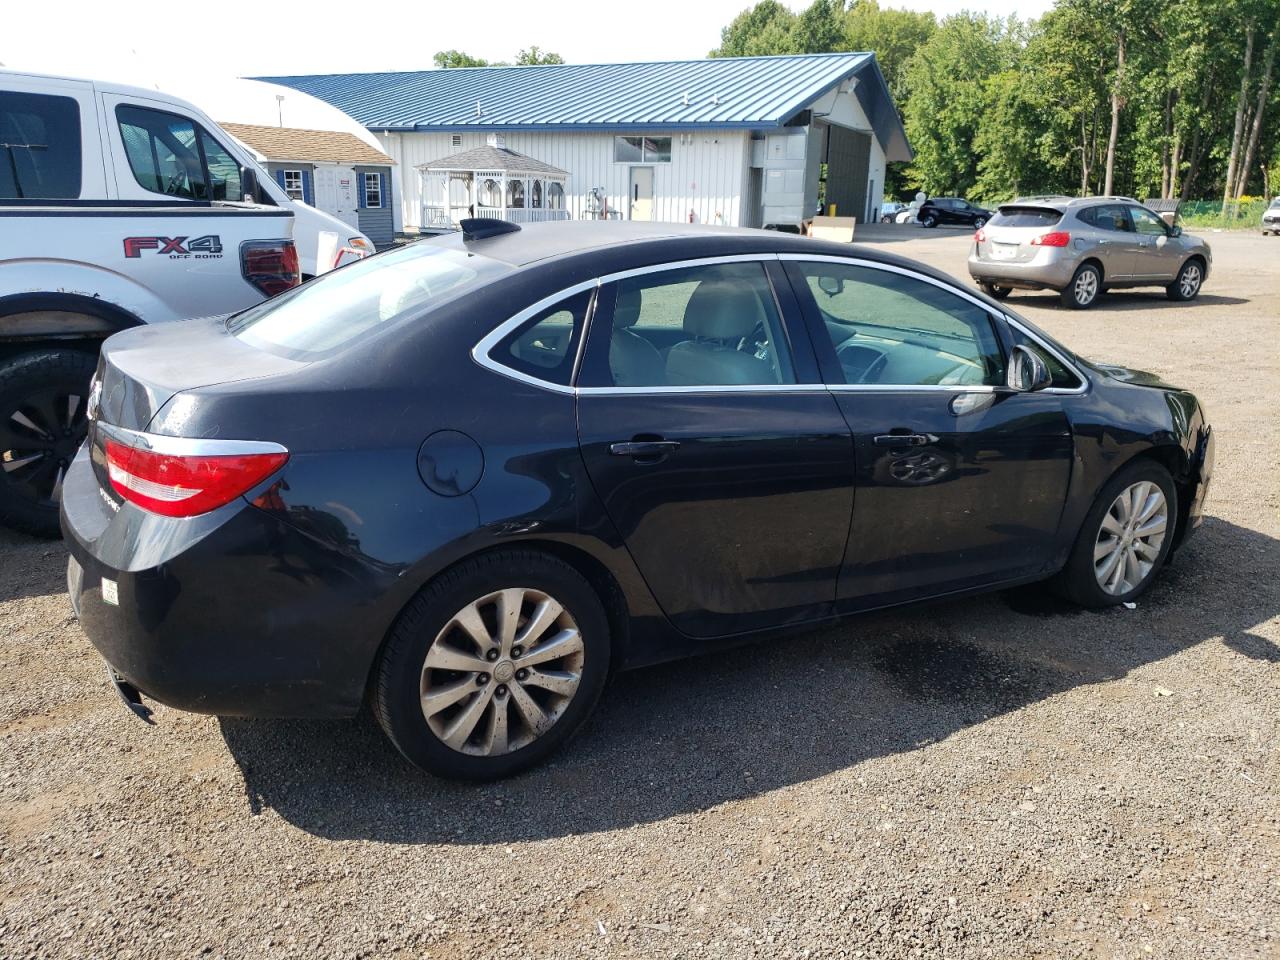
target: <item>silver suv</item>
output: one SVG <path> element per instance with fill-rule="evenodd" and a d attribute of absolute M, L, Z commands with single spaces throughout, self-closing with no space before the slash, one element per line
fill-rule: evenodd
<path fill-rule="evenodd" d="M 1183 234 L 1181 226 L 1169 226 L 1157 215 L 1132 199 L 1120 197 L 1073 198 L 1056 196 L 1022 198 L 1004 206 L 977 234 L 968 260 L 969 272 L 987 294 L 1001 300 L 1015 289 L 1051 289 L 1059 292 L 1063 306 L 1079 309 L 1090 307 L 1105 289 L 1163 285 L 1170 300 L 1189 300 L 1197 296 L 1211 269 L 1212 257 L 1208 244 L 1196 237 Z"/>
<path fill-rule="evenodd" d="M 1263 214 L 1261 222 L 1261 228 L 1263 235 L 1270 233 L 1276 235 L 1280 235 L 1280 196 L 1273 198 L 1270 204 Z"/>

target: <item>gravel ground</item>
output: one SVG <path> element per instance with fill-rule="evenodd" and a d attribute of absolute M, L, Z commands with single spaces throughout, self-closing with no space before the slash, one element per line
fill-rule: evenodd
<path fill-rule="evenodd" d="M 1016 296 L 1011 303 L 1087 356 L 1145 367 L 1199 393 L 1218 432 L 1218 463 L 1206 525 L 1136 610 L 1079 613 L 1031 589 L 868 617 L 795 639 L 634 673 L 617 679 L 584 734 L 550 765 L 510 782 L 476 787 L 437 782 L 406 767 L 368 722 L 275 723 L 198 717 L 160 708 L 155 728 L 138 723 L 116 700 L 66 604 L 62 546 L 0 535 L 0 957 L 955 957 L 1280 957 L 1280 669 L 1280 566 L 1277 468 L 1280 464 L 1280 239 L 1215 234 L 1216 270 L 1197 303 L 1172 305 L 1159 293 L 1115 293 L 1089 313 L 1062 312 L 1048 294 Z M 903 252 L 963 276 L 967 234 L 906 228 L 862 230 Z"/>

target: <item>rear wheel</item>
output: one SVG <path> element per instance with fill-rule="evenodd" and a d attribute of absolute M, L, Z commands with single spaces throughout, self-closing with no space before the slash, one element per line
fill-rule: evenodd
<path fill-rule="evenodd" d="M 1068 286 L 1060 292 L 1060 299 L 1063 306 L 1073 309 L 1085 309 L 1091 306 L 1097 299 L 1102 290 L 1102 274 L 1096 265 L 1085 263 L 1078 268 Z"/>
<path fill-rule="evenodd" d="M 932 214 L 926 214 L 921 220 L 921 224 L 926 228 L 935 228 L 938 224 L 938 219 Z"/>
<path fill-rule="evenodd" d="M 414 599 L 394 627 L 377 667 L 373 709 L 383 730 L 404 756 L 432 774 L 455 779 L 486 780 L 512 775 L 542 761 L 581 726 L 596 703 L 609 671 L 610 640 L 607 616 L 593 589 L 577 571 L 558 559 L 536 551 L 516 550 L 483 555 L 466 561 L 433 582 Z"/>
<path fill-rule="evenodd" d="M 1122 469 L 1105 485 L 1083 523 L 1067 565 L 1059 576 L 1059 584 L 1066 595 L 1084 607 L 1102 608 L 1131 601 L 1147 590 L 1166 561 L 1172 546 L 1178 507 L 1176 489 L 1167 470 L 1155 461 L 1143 460 Z"/>
<path fill-rule="evenodd" d="M 1012 288 L 995 284 L 983 282 L 980 287 L 984 293 L 993 298 L 999 300 L 1005 300 L 1012 294 Z"/>
<path fill-rule="evenodd" d="M 29 352 L 8 359 L 0 369 L 0 523 L 36 536 L 55 537 L 59 535 L 58 505 L 65 473 L 86 435 L 89 386 L 97 364 L 95 355 L 72 349 L 48 349 Z"/>
<path fill-rule="evenodd" d="M 1199 259 L 1193 258 L 1185 262 L 1174 282 L 1166 287 L 1167 298 L 1174 301 L 1187 301 L 1195 298 L 1198 294 L 1202 285 L 1204 272 L 1202 263 Z"/>

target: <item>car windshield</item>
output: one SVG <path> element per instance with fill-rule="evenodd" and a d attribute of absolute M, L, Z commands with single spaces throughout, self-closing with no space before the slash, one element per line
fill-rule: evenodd
<path fill-rule="evenodd" d="M 377 329 L 385 329 L 401 320 L 427 314 L 430 310 L 476 288 L 511 269 L 505 264 L 456 248 L 439 246 L 428 241 L 417 243 L 348 265 L 238 314 L 228 320 L 228 331 L 258 347 L 298 359 L 318 359 L 333 353 Z"/>
<path fill-rule="evenodd" d="M 1280 209 L 1280 197 L 1272 199 L 1269 209 Z"/>

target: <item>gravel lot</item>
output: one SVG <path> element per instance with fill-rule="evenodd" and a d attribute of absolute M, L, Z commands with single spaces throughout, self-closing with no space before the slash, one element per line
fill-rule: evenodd
<path fill-rule="evenodd" d="M 1112 294 L 1090 313 L 1063 312 L 1050 294 L 1016 296 L 1010 303 L 1087 356 L 1145 367 L 1199 393 L 1218 432 L 1218 460 L 1207 523 L 1136 610 L 1084 614 L 1028 590 L 868 617 L 800 638 L 622 676 L 583 735 L 550 765 L 511 782 L 477 787 L 439 783 L 409 769 L 370 723 L 267 723 L 192 716 L 160 708 L 150 729 L 120 706 L 68 610 L 62 546 L 0 535 L 0 957 L 955 957 L 1280 957 L 1280 482 L 1280 238 L 1215 234 L 1216 270 L 1195 304 L 1168 304 L 1161 291 Z M 898 228 L 859 231 L 963 277 L 968 233 Z"/>

